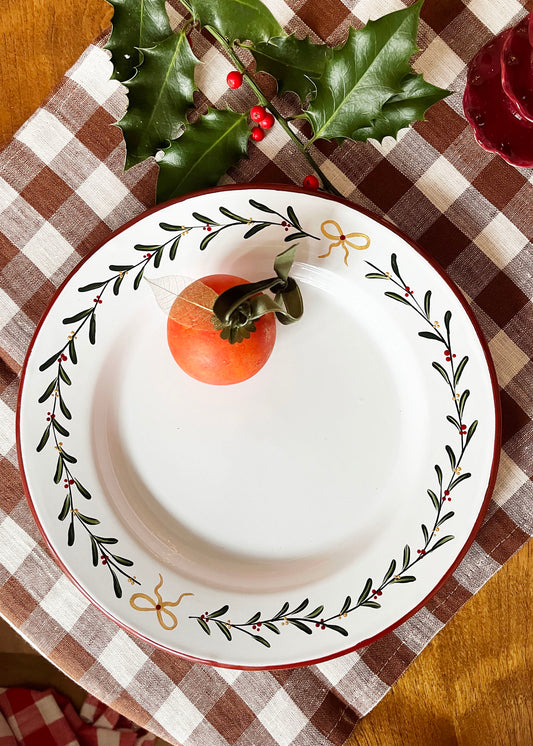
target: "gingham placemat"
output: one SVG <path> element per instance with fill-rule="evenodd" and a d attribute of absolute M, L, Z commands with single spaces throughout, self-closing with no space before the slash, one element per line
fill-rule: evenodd
<path fill-rule="evenodd" d="M 154 165 L 145 163 L 122 174 L 124 151 L 119 130 L 110 126 L 122 114 L 126 100 L 119 84 L 109 80 L 110 64 L 101 44 L 90 46 L 68 73 L 51 99 L 22 127 L 0 157 L 0 343 L 1 353 L 0 446 L 0 610 L 38 649 L 89 691 L 152 732 L 186 746 L 252 745 L 317 746 L 344 743 L 359 718 L 370 711 L 434 635 L 531 535 L 533 527 L 532 497 L 533 337 L 532 273 L 533 179 L 531 170 L 517 169 L 478 148 L 462 114 L 461 101 L 467 63 L 489 38 L 524 15 L 524 6 L 516 0 L 425 0 L 418 44 L 423 49 L 414 66 L 431 82 L 458 92 L 430 110 L 428 119 L 380 146 L 347 142 L 337 150 L 326 144 L 314 154 L 331 181 L 347 198 L 388 218 L 435 256 L 466 295 L 486 335 L 498 372 L 503 409 L 503 446 L 499 476 L 487 517 L 469 553 L 451 578 L 422 610 L 392 633 L 356 653 L 309 668 L 271 672 L 242 672 L 214 669 L 173 657 L 129 636 L 90 605 L 51 560 L 27 507 L 17 469 L 14 428 L 18 377 L 30 338 L 54 291 L 79 260 L 113 230 L 154 203 Z M 398 0 L 266 0 L 267 4 L 288 31 L 312 32 L 331 44 L 343 39 L 349 22 L 356 25 L 402 6 Z M 250 157 L 224 181 L 300 183 L 309 170 L 281 129 L 276 126 L 261 143 L 250 147 Z M 230 64 L 205 37 L 197 33 L 193 44 L 205 63 L 196 81 L 211 101 L 220 105 Z"/>

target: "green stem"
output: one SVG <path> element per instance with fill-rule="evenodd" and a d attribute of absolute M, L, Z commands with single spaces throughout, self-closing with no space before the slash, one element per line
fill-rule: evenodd
<path fill-rule="evenodd" d="M 217 30 L 210 26 L 206 26 L 206 28 L 225 50 L 231 59 L 237 70 L 242 74 L 250 88 L 252 89 L 261 105 L 268 107 L 277 121 L 288 135 L 316 172 L 320 177 L 326 190 L 335 195 L 341 197 L 343 196 L 328 179 L 319 166 L 295 133 L 289 126 L 288 122 L 272 103 L 265 97 L 238 57 L 229 43 Z"/>

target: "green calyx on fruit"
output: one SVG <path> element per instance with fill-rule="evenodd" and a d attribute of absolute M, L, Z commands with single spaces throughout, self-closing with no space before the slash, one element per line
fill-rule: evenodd
<path fill-rule="evenodd" d="M 219 295 L 213 306 L 212 323 L 215 329 L 220 330 L 220 336 L 233 344 L 248 338 L 256 330 L 255 321 L 268 313 L 274 313 L 279 321 L 285 325 L 297 321 L 303 314 L 303 301 L 300 290 L 295 280 L 289 275 L 294 259 L 297 245 L 296 244 L 277 255 L 274 265 L 276 276 L 258 282 L 241 284 L 230 288 Z M 275 297 L 264 294 L 268 289 Z"/>

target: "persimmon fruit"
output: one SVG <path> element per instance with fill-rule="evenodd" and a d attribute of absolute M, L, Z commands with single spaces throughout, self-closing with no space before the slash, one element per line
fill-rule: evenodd
<path fill-rule="evenodd" d="M 220 336 L 220 330 L 213 325 L 212 305 L 218 296 L 231 287 L 249 282 L 234 275 L 218 274 L 208 276 L 194 282 L 181 292 L 172 305 L 167 322 L 167 339 L 172 356 L 181 369 L 191 377 L 205 383 L 223 385 L 238 383 L 249 379 L 262 368 L 270 356 L 276 339 L 276 319 L 274 313 L 268 313 L 255 321 L 255 331 L 251 331 L 249 337 L 233 344 Z"/>

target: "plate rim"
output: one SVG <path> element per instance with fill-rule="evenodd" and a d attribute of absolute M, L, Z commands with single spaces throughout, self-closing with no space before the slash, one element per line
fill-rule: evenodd
<path fill-rule="evenodd" d="M 244 183 L 218 186 L 196 191 L 148 208 L 109 234 L 105 239 L 99 242 L 76 265 L 54 292 L 32 335 L 21 370 L 16 413 L 16 445 L 19 471 L 26 499 L 34 520 L 53 559 L 67 577 L 89 601 L 94 606 L 121 629 L 160 650 L 193 662 L 220 668 L 248 671 L 267 671 L 297 668 L 319 664 L 351 653 L 380 639 L 398 627 L 424 607 L 453 574 L 470 548 L 487 512 L 496 482 L 500 458 L 502 435 L 500 395 L 496 372 L 487 342 L 480 325 L 462 292 L 436 260 L 402 230 L 374 212 L 347 199 L 314 190 L 308 190 L 293 184 Z M 107 243 L 147 216 L 172 205 L 209 194 L 241 191 L 245 190 L 289 192 L 307 195 L 335 202 L 363 214 L 397 235 L 428 263 L 445 282 L 464 310 L 473 328 L 482 349 L 489 374 L 494 406 L 494 442 L 491 466 L 487 487 L 476 521 L 455 560 L 436 584 L 419 603 L 390 625 L 376 634 L 338 651 L 304 661 L 259 665 L 247 665 L 215 661 L 179 651 L 155 641 L 121 621 L 103 607 L 74 576 L 56 551 L 39 518 L 30 493 L 22 456 L 21 435 L 21 403 L 28 363 L 35 342 L 46 319 L 66 286 L 89 259 Z"/>

